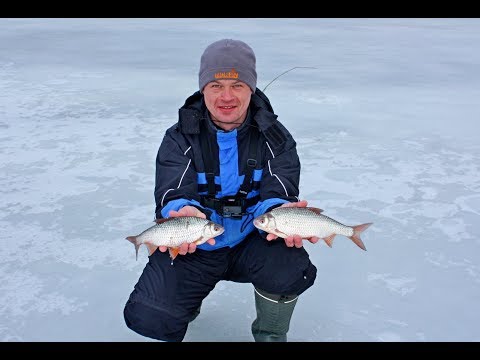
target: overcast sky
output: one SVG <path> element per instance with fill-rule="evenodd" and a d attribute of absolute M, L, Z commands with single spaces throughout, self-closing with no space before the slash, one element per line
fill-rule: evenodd
<path fill-rule="evenodd" d="M 290 325 L 289 340 L 312 342 L 381 342 L 480 341 L 480 125 L 480 22 L 476 19 L 352 19 L 178 19 L 4 19 L 0 19 L 0 338 L 2 342 L 37 341 L 153 341 L 126 328 L 122 310 L 147 261 L 147 249 L 142 247 L 136 262 L 134 246 L 124 239 L 151 226 L 155 207 L 153 195 L 156 153 L 166 129 L 176 121 L 178 109 L 197 88 L 199 60 L 205 46 L 221 38 L 234 38 L 250 43 L 257 56 L 258 87 L 264 90 L 280 120 L 296 138 L 302 164 L 300 197 L 346 225 L 374 222 L 361 236 L 368 250 L 364 252 L 345 237 L 337 236 L 331 249 L 322 242 L 305 245 L 318 271 L 316 283 L 300 297 Z M 253 286 L 221 281 L 205 300 L 199 317 L 190 325 L 184 341 L 253 341 L 249 327 L 255 316 Z M 293 67 L 298 67 L 269 84 L 274 78 Z"/>

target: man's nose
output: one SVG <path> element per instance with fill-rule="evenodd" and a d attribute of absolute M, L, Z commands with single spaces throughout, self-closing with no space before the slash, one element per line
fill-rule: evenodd
<path fill-rule="evenodd" d="M 221 94 L 222 99 L 227 100 L 231 100 L 233 98 L 233 94 L 231 89 L 228 87 L 224 87 L 224 88 Z"/>

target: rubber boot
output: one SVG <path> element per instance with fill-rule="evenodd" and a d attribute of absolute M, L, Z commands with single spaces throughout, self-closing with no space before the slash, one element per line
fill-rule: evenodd
<path fill-rule="evenodd" d="M 255 302 L 257 317 L 252 323 L 251 330 L 254 338 L 256 342 L 286 342 L 291 318 L 299 295 L 278 295 L 266 293 L 266 292 L 255 288 Z"/>

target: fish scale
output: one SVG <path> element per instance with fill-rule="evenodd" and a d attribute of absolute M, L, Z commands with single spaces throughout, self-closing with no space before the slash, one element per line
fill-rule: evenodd
<path fill-rule="evenodd" d="M 314 237 L 322 238 L 331 248 L 333 240 L 336 235 L 342 235 L 347 237 L 363 250 L 367 250 L 360 237 L 360 234 L 373 223 L 367 223 L 354 226 L 348 226 L 320 213 L 324 210 L 312 207 L 279 206 L 266 213 L 255 218 L 253 222 L 255 227 L 259 229 L 278 236 L 284 238 L 295 235 L 299 235 L 303 239 Z"/>
<path fill-rule="evenodd" d="M 199 239 L 202 237 L 204 227 L 208 222 L 207 220 L 196 217 L 190 218 L 172 218 L 172 221 L 165 222 L 155 225 L 139 234 L 137 237 L 141 242 L 157 246 L 176 247 L 186 242 L 189 243 Z M 182 230 L 178 231 L 180 227 Z"/>
<path fill-rule="evenodd" d="M 352 228 L 341 223 L 329 217 L 322 214 L 318 214 L 308 209 L 295 207 L 274 208 L 271 212 L 274 217 L 278 228 L 285 234 L 295 234 L 306 237 L 316 236 L 320 238 L 323 238 L 333 233 L 346 236 L 352 236 L 354 232 Z"/>
<path fill-rule="evenodd" d="M 207 219 L 193 216 L 180 216 L 156 220 L 156 224 L 145 230 L 136 236 L 128 236 L 126 239 L 135 245 L 136 257 L 138 260 L 138 250 L 141 244 L 147 244 L 155 246 L 166 246 L 168 249 L 173 260 L 178 253 L 178 249 L 182 243 L 194 243 L 198 245 L 205 243 L 208 239 L 216 237 L 224 232 L 224 227 Z"/>

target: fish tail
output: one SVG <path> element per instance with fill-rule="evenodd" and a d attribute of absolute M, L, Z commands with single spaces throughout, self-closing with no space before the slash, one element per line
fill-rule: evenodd
<path fill-rule="evenodd" d="M 136 253 L 136 259 L 138 262 L 138 251 L 141 244 L 137 239 L 137 237 L 135 236 L 130 236 L 126 237 L 127 240 L 134 244 Z"/>
<path fill-rule="evenodd" d="M 366 251 L 366 248 L 360 237 L 360 234 L 371 225 L 373 224 L 371 223 L 367 223 L 358 225 L 352 227 L 354 231 L 354 234 L 350 237 L 349 238 L 358 246 L 362 249 Z"/>

